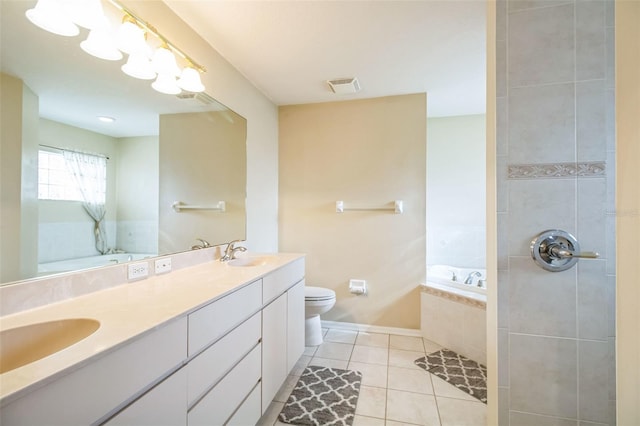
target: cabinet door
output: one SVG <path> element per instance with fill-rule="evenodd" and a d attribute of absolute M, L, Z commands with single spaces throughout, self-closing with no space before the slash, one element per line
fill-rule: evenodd
<path fill-rule="evenodd" d="M 262 312 L 262 320 L 263 354 L 262 363 L 263 367 L 262 406 L 263 412 L 268 407 L 274 397 L 287 376 L 289 370 L 287 368 L 287 294 L 285 293 L 276 299 L 264 308 Z"/>
<path fill-rule="evenodd" d="M 292 370 L 296 363 L 303 353 L 305 348 L 305 318 L 304 287 L 305 283 L 303 279 L 287 292 L 287 370 L 288 374 Z"/>
<path fill-rule="evenodd" d="M 156 426 L 173 426 L 186 425 L 187 421 L 187 405 L 185 388 L 187 384 L 186 371 L 184 368 L 176 372 L 115 416 L 106 423 L 106 425 L 113 426 L 121 425 Z"/>

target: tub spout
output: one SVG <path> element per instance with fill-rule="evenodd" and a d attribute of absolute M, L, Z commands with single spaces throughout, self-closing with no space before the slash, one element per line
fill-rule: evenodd
<path fill-rule="evenodd" d="M 481 273 L 477 271 L 474 271 L 470 273 L 464 281 L 464 284 L 470 285 L 474 283 L 473 282 L 474 277 L 476 277 L 480 278 L 482 275 Z"/>

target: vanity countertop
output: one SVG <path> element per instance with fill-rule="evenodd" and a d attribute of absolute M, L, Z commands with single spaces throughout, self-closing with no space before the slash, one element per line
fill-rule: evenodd
<path fill-rule="evenodd" d="M 91 318 L 100 322 L 100 326 L 94 333 L 73 345 L 44 358 L 0 375 L 0 405 L 5 405 L 23 395 L 95 360 L 170 321 L 183 316 L 289 263 L 304 257 L 304 254 L 268 254 L 270 260 L 267 264 L 248 267 L 234 267 L 218 261 L 212 261 L 141 280 L 129 282 L 107 289 L 59 302 L 5 316 L 0 318 L 0 331 L 31 324 L 70 318 Z"/>

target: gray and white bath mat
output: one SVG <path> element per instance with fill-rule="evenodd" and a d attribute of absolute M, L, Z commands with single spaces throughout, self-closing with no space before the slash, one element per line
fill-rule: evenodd
<path fill-rule="evenodd" d="M 357 371 L 315 366 L 309 366 L 304 371 L 278 417 L 281 422 L 298 425 L 344 425 L 349 426 L 353 424 L 362 377 L 362 373 Z"/>
<path fill-rule="evenodd" d="M 453 351 L 446 349 L 442 349 L 415 360 L 414 363 L 431 373 L 441 378 L 461 390 L 478 399 L 486 404 L 487 400 L 487 390 L 486 386 L 487 374 L 486 367 Z"/>

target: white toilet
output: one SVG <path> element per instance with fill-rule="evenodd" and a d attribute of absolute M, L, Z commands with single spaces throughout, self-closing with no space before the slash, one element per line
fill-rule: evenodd
<path fill-rule="evenodd" d="M 320 315 L 326 313 L 335 305 L 336 299 L 336 295 L 333 290 L 321 287 L 305 286 L 305 346 L 316 346 L 322 344 L 323 340 L 321 326 Z"/>

